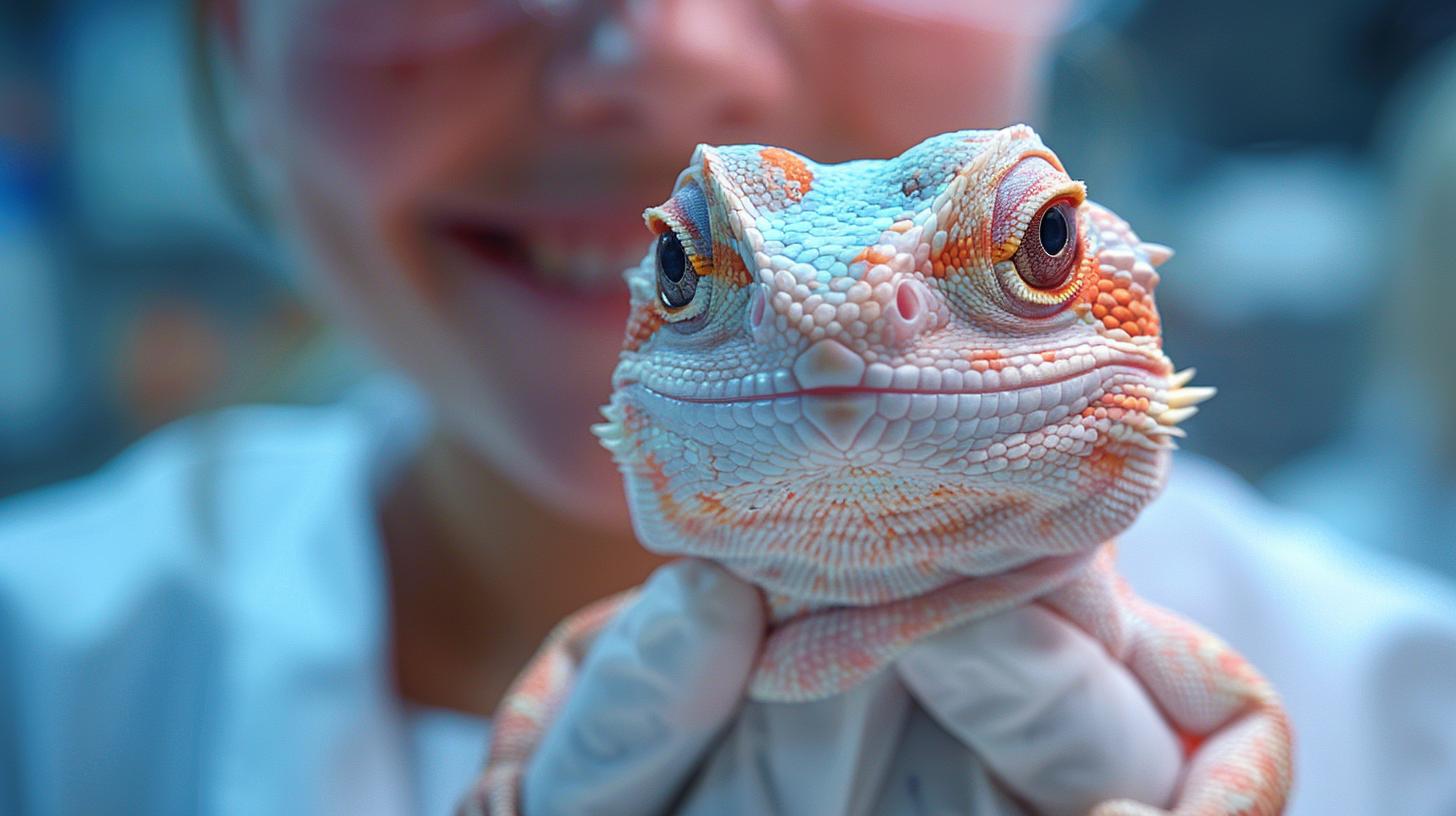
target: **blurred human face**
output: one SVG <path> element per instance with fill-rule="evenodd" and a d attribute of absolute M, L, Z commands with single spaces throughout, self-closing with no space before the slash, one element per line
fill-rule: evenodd
<path fill-rule="evenodd" d="M 650 239 L 641 222 L 643 207 L 664 198 L 697 142 L 784 144 L 822 161 L 895 154 L 929 134 L 957 128 L 1000 127 L 1027 115 L 1045 40 L 1068 0 L 1023 3 L 1012 18 L 997 0 L 620 0 L 237 0 L 245 135 L 261 151 L 260 171 L 280 225 L 297 239 L 327 305 L 364 332 L 432 396 L 447 427 L 499 470 L 552 506 L 602 521 L 625 518 L 617 476 L 588 430 L 607 394 L 628 303 L 619 272 L 640 258 Z"/>

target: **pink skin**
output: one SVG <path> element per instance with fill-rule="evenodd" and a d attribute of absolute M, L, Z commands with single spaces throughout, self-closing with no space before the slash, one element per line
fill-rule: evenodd
<path fill-rule="evenodd" d="M 880 2 L 668 0 L 642 4 L 586 3 L 554 20 L 520 10 L 533 4 L 474 0 L 303 0 L 239 0 L 244 139 L 257 155 L 263 192 L 305 256 L 329 309 L 358 329 L 432 396 L 451 431 L 494 468 L 555 508 L 625 530 L 626 516 L 613 465 L 587 430 L 608 393 L 627 302 L 618 270 L 636 261 L 649 243 L 639 213 L 666 194 L 680 165 L 698 142 L 761 142 L 791 146 L 825 160 L 896 153 L 929 133 L 969 126 L 997 126 L 1026 117 L 1043 42 L 1036 30 L 989 30 L 884 9 Z M 590 285 L 574 288 L 548 282 L 528 246 L 538 240 L 595 247 L 600 259 L 567 262 L 586 271 Z M 1066 0 L 1044 0 L 1035 28 L 1060 18 Z M 925 12 L 965 18 L 965 10 L 934 10 Z"/>

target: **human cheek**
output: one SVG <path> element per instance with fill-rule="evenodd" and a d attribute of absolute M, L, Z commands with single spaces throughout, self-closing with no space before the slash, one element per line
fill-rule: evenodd
<path fill-rule="evenodd" d="M 501 144 L 520 139 L 513 131 L 524 125 L 521 115 L 499 116 L 502 110 L 529 111 L 531 63 L 539 58 L 542 44 L 533 36 L 496 36 L 464 41 L 456 47 L 362 56 L 338 53 L 305 38 L 295 37 L 285 53 L 280 114 L 293 150 L 307 150 L 309 161 L 335 174 L 335 183 L 346 182 L 363 189 L 387 184 L 399 174 L 424 179 L 441 172 L 444 164 L 464 162 L 458 155 L 466 143 L 474 160 L 498 150 Z"/>

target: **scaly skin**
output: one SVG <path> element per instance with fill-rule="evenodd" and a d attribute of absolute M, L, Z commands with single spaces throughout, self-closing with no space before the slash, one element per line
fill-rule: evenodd
<path fill-rule="evenodd" d="M 1176 428 L 1212 390 L 1189 387 L 1164 354 L 1153 292 L 1167 248 L 1139 241 L 1124 221 L 1092 202 L 1028 127 L 938 135 L 892 160 L 822 165 L 777 147 L 699 147 L 670 200 L 645 214 L 658 245 L 627 277 L 634 305 L 605 423 L 596 430 L 622 467 L 637 533 L 650 550 L 711 558 L 764 589 L 774 623 L 748 693 L 753 700 L 800 701 L 833 696 L 886 666 L 913 641 L 947 627 L 1025 603 L 1043 603 L 1098 639 L 1140 680 L 1187 745 L 1186 775 L 1173 811 L 1179 814 L 1280 813 L 1291 781 L 1291 737 L 1286 716 L 1270 686 L 1233 651 L 1209 634 L 1132 596 L 1114 573 L 1111 541 L 1159 491 Z M 497 718 L 490 763 L 466 810 L 514 813 L 523 766 L 568 688 L 576 659 L 611 613 L 600 606 L 563 626 L 523 676 Z M 1147 805 L 1117 800 L 1097 809 L 1103 815 L 1163 812 Z"/>

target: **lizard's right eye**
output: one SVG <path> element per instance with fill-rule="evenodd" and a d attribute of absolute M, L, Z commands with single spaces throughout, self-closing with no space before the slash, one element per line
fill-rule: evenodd
<path fill-rule="evenodd" d="M 663 305 L 670 309 L 680 309 L 691 303 L 697 289 L 698 275 L 688 260 L 682 243 L 673 231 L 667 229 L 657 237 L 656 252 L 657 278 L 659 295 Z"/>
<path fill-rule="evenodd" d="M 1012 259 L 1020 276 L 1029 286 L 1043 290 L 1055 289 L 1064 285 L 1079 262 L 1078 251 L 1077 214 L 1074 205 L 1066 199 L 1058 199 L 1047 205 L 1033 217 Z"/>

